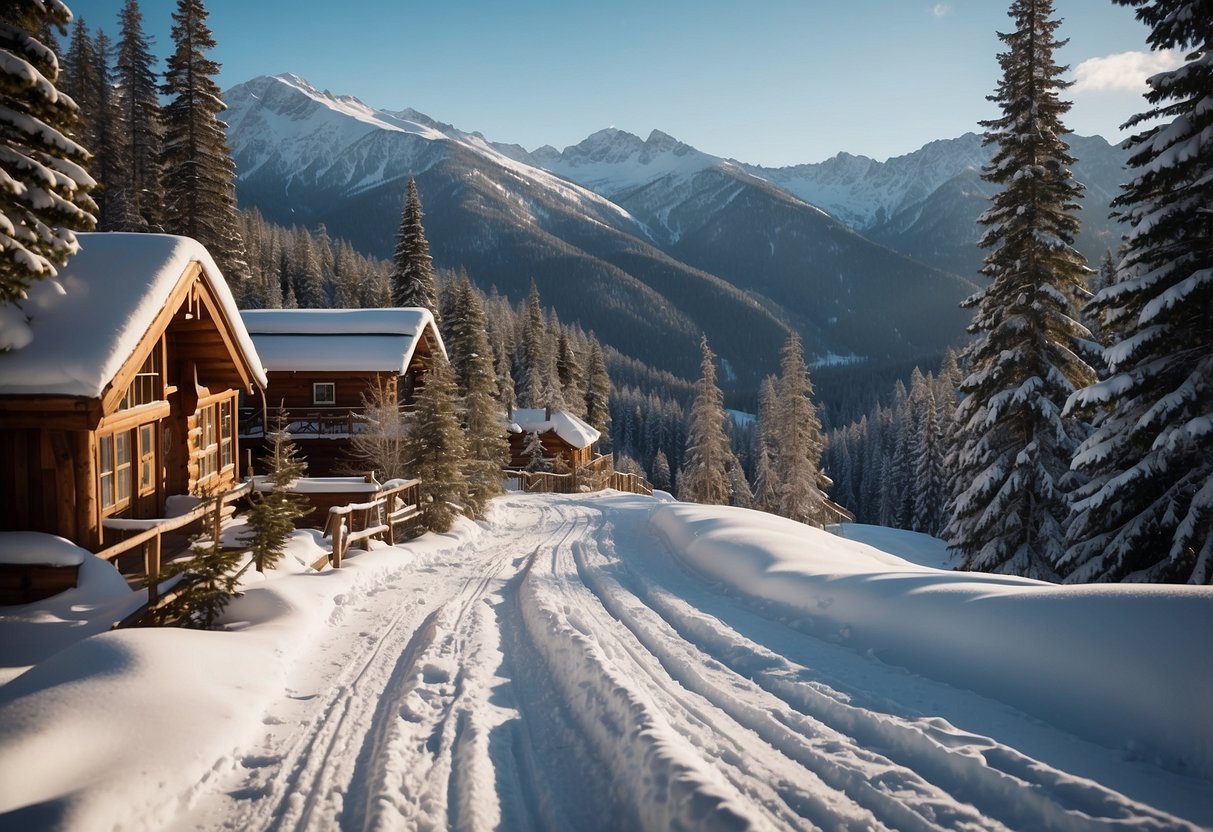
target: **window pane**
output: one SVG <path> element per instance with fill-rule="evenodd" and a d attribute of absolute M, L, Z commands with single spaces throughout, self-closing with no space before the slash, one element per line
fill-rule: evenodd
<path fill-rule="evenodd" d="M 119 466 L 129 463 L 131 459 L 130 450 L 129 434 L 125 432 L 114 435 L 114 440 L 116 451 L 116 459 Z"/>
<path fill-rule="evenodd" d="M 124 502 L 129 499 L 131 492 L 131 487 L 130 478 L 131 470 L 129 466 L 119 469 L 115 474 L 117 485 L 117 494 L 118 502 Z"/>
<path fill-rule="evenodd" d="M 106 436 L 99 439 L 100 462 L 99 469 L 102 473 L 112 472 L 113 468 L 113 460 L 112 437 Z"/>
<path fill-rule="evenodd" d="M 103 473 L 100 479 L 101 501 L 103 508 L 108 508 L 114 504 L 112 474 L 108 473 Z"/>

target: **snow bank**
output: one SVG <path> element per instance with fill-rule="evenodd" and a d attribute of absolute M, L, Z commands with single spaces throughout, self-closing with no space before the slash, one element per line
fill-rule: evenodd
<path fill-rule="evenodd" d="M 315 531 L 297 530 L 279 569 L 265 576 L 252 573 L 224 616 L 225 633 L 170 629 L 142 629 L 108 632 L 82 640 L 41 662 L 0 689 L 0 828 L 163 829 L 215 777 L 225 774 L 223 763 L 263 730 L 262 715 L 281 694 L 286 673 L 322 627 L 351 599 L 376 590 L 419 557 L 454 547 L 478 532 L 476 524 L 462 520 L 451 534 L 423 536 L 402 548 L 375 543 L 373 551 L 353 553 L 339 569 L 316 573 L 302 566 L 322 551 Z M 8 649 L 11 639 L 6 625 L 0 649 Z"/>
<path fill-rule="evenodd" d="M 830 638 L 922 675 L 974 690 L 1099 743 L 1204 777 L 1213 776 L 1213 721 L 1203 718 L 1213 694 L 1213 588 L 1165 585 L 1110 585 L 1062 586 L 1014 577 L 940 571 L 780 518 L 746 510 L 678 504 L 656 508 L 651 523 L 681 559 L 705 576 L 732 585 L 740 593 L 782 607 L 815 635 Z"/>
<path fill-rule="evenodd" d="M 27 604 L 0 607 L 0 685 L 10 681 L 38 662 L 91 635 L 107 631 L 113 622 L 119 620 L 139 606 L 145 596 L 131 590 L 113 565 L 59 537 L 35 532 L 10 532 L 0 534 L 0 562 L 42 564 L 65 566 L 78 565 L 77 586 L 45 599 Z"/>

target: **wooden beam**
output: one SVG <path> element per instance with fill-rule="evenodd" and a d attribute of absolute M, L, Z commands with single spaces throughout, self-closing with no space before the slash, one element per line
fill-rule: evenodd
<path fill-rule="evenodd" d="M 71 435 L 75 443 L 72 452 L 76 462 L 75 480 L 76 536 L 74 543 L 94 551 L 101 542 L 100 519 L 98 505 L 96 459 L 96 436 L 90 432 L 77 432 Z"/>

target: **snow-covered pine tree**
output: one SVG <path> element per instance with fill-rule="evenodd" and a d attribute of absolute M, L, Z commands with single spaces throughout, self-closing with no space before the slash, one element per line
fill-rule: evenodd
<path fill-rule="evenodd" d="M 428 309 L 433 315 L 438 316 L 436 288 L 432 261 L 422 222 L 423 216 L 421 203 L 415 179 L 410 175 L 407 181 L 406 196 L 390 276 L 393 304 L 398 307 L 416 307 Z"/>
<path fill-rule="evenodd" d="M 261 572 L 275 567 L 282 557 L 287 540 L 295 527 L 294 521 L 307 515 L 311 510 L 307 499 L 286 489 L 298 479 L 306 475 L 307 463 L 300 455 L 288 429 L 289 415 L 280 411 L 273 427 L 266 436 L 269 452 L 264 461 L 270 490 L 266 492 L 255 492 L 250 498 L 252 506 L 245 516 L 249 533 L 242 542 L 249 547 L 257 570 Z"/>
<path fill-rule="evenodd" d="M 0 304 L 20 300 L 34 281 L 51 276 L 79 249 L 74 232 L 93 228 L 95 205 L 88 192 L 95 183 L 85 169 L 89 151 L 68 136 L 78 128 L 78 107 L 55 87 L 59 74 L 58 60 L 50 47 L 37 39 L 36 34 L 49 24 L 62 28 L 71 20 L 71 12 L 60 0 L 16 0 L 8 5 L 0 22 L 0 92 L 6 113 L 0 120 L 0 206 Z M 17 344 L 1 342 L 15 339 L 1 338 L 0 350 Z"/>
<path fill-rule="evenodd" d="M 292 232 L 292 240 L 288 258 L 295 298 L 298 308 L 329 308 L 329 303 L 321 262 L 316 242 L 306 228 L 296 226 Z"/>
<path fill-rule="evenodd" d="M 225 136 L 226 125 L 217 116 L 226 107 L 215 79 L 220 66 L 206 55 L 217 46 L 207 23 L 208 14 L 201 0 L 178 0 L 171 30 L 175 48 L 168 60 L 162 92 L 171 99 L 163 110 L 164 136 L 162 162 L 164 189 L 164 231 L 194 238 L 210 251 L 230 285 L 239 288 L 250 276 L 244 243 L 238 227 L 235 192 L 236 169 Z"/>
<path fill-rule="evenodd" d="M 423 386 L 417 395 L 413 426 L 408 435 L 406 446 L 413 476 L 421 480 L 421 524 L 427 531 L 444 532 L 450 528 L 458 511 L 466 506 L 468 485 L 465 476 L 466 443 L 459 421 L 456 407 L 457 389 L 450 364 L 440 352 L 435 352 Z"/>
<path fill-rule="evenodd" d="M 1092 303 L 1109 345 L 1104 352 L 1109 377 L 1072 395 L 1068 408 L 1091 408 L 1098 414 L 1096 431 L 1080 447 L 1073 464 L 1092 478 L 1077 494 L 1063 567 L 1068 581 L 1147 580 L 1213 584 L 1213 311 L 1213 114 L 1213 15 L 1207 0 L 1116 0 L 1137 9 L 1137 18 L 1152 28 L 1148 40 L 1153 49 L 1182 49 L 1188 57 L 1180 68 L 1152 76 L 1146 98 L 1152 108 L 1130 120 L 1129 126 L 1162 119 L 1130 139 L 1130 163 L 1137 173 L 1114 202 L 1132 227 L 1116 281 L 1099 293 Z"/>
<path fill-rule="evenodd" d="M 663 449 L 658 449 L 655 455 L 650 480 L 654 488 L 666 491 L 670 491 L 673 488 L 671 467 L 667 456 Z"/>
<path fill-rule="evenodd" d="M 609 443 L 611 420 L 610 407 L 611 383 L 599 341 L 591 336 L 589 356 L 587 363 L 585 399 L 585 419 L 593 427 L 601 433 L 603 440 Z"/>
<path fill-rule="evenodd" d="M 503 491 L 503 469 L 510 463 L 510 449 L 505 437 L 506 426 L 503 409 L 496 397 L 497 390 L 492 351 L 488 339 L 485 316 L 480 300 L 467 275 L 463 274 L 457 286 L 455 338 L 451 351 L 461 358 L 459 367 L 461 378 L 457 379 L 463 402 L 462 412 L 466 439 L 466 458 L 464 472 L 467 483 L 467 504 L 470 515 L 475 518 L 483 517 L 489 500 Z"/>
<path fill-rule="evenodd" d="M 921 405 L 921 412 L 913 445 L 913 454 L 915 466 L 913 494 L 913 509 L 910 529 L 935 536 L 943 529 L 945 517 L 946 481 L 944 466 L 944 443 L 934 391 L 934 380 L 928 375 L 916 392 L 911 390 L 911 398 L 919 397 Z"/>
<path fill-rule="evenodd" d="M 802 523 L 822 527 L 826 520 L 825 478 L 820 465 L 824 444 L 816 408 L 811 399 L 813 390 L 798 334 L 791 333 L 782 351 L 780 377 L 777 385 L 774 465 L 779 485 L 779 514 Z"/>
<path fill-rule="evenodd" d="M 585 385 L 584 374 L 577 354 L 566 331 L 562 328 L 559 333 L 556 361 L 557 374 L 563 393 L 564 408 L 570 410 L 579 417 L 584 416 L 585 402 L 581 393 Z"/>
<path fill-rule="evenodd" d="M 733 453 L 724 425 L 728 417 L 724 409 L 722 393 L 716 382 L 715 358 L 705 335 L 701 342 L 702 357 L 700 378 L 691 410 L 683 468 L 679 475 L 679 499 L 706 504 L 729 505 L 733 499 L 730 471 L 740 467 Z"/>
<path fill-rule="evenodd" d="M 529 431 L 526 433 L 523 454 L 527 461 L 526 470 L 530 472 L 546 472 L 552 469 L 546 457 L 544 448 L 538 431 Z"/>
<path fill-rule="evenodd" d="M 241 548 L 223 548 L 221 536 L 222 491 L 205 496 L 209 512 L 203 519 L 205 530 L 194 539 L 192 546 L 193 558 L 174 561 L 166 566 L 157 580 L 161 581 L 179 575 L 172 598 L 157 609 L 157 618 L 184 627 L 199 629 L 214 629 L 223 611 L 238 592 L 240 565 L 246 552 Z"/>
<path fill-rule="evenodd" d="M 998 146 L 982 177 L 1001 188 L 979 221 L 987 228 L 980 245 L 992 249 L 982 269 L 992 282 L 965 303 L 977 308 L 969 330 L 976 336 L 965 352 L 969 374 L 962 385 L 964 397 L 958 409 L 961 437 L 950 523 L 945 534 L 951 546 L 964 554 L 963 569 L 1009 573 L 1047 579 L 1054 578 L 1063 552 L 1063 525 L 1068 509 L 1064 480 L 1079 435 L 1072 421 L 1061 416 L 1068 395 L 1093 380 L 1092 370 L 1080 357 L 1079 341 L 1090 335 L 1076 320 L 1089 268 L 1071 243 L 1080 225 L 1075 216 L 1082 187 L 1073 180 L 1061 116 L 1070 108 L 1058 95 L 1068 84 L 1059 78 L 1066 68 L 1054 63 L 1053 52 L 1064 43 L 1057 40 L 1052 0 L 1014 0 L 1009 10 L 1016 31 L 998 36 L 1009 48 L 998 56 L 1004 74 L 992 99 L 1001 106 L 1002 116 L 986 123 L 985 143 Z"/>
<path fill-rule="evenodd" d="M 161 155 L 163 139 L 162 117 L 149 38 L 144 34 L 141 13 L 137 0 L 126 0 L 120 14 L 121 33 L 118 44 L 117 81 L 121 97 L 123 140 L 120 144 L 123 155 L 115 169 L 116 177 L 106 184 L 108 189 L 122 191 L 117 201 L 125 213 L 118 221 L 120 231 L 160 231 L 163 226 L 162 174 Z"/>
<path fill-rule="evenodd" d="M 546 350 L 547 330 L 536 283 L 532 281 L 521 326 L 521 335 L 518 353 L 518 371 L 515 375 L 517 383 L 517 398 L 521 406 L 531 408 L 542 407 L 549 404 L 543 400 L 545 378 L 547 374 Z"/>
<path fill-rule="evenodd" d="M 777 426 L 776 395 L 776 379 L 772 376 L 766 376 L 760 386 L 758 419 L 757 424 L 753 497 L 753 507 L 759 510 L 772 513 L 778 513 L 780 497 L 778 477 L 774 467 L 775 431 Z"/>

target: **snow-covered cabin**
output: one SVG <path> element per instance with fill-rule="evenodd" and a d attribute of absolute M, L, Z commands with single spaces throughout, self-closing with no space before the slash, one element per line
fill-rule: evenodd
<path fill-rule="evenodd" d="M 431 313 L 424 308 L 377 308 L 373 309 L 337 309 L 245 310 L 240 314 L 266 368 L 268 383 L 264 402 L 256 402 L 256 410 L 244 424 L 247 445 L 256 449 L 263 436 L 264 418 L 269 417 L 271 426 L 280 408 L 288 413 L 290 428 L 308 462 L 310 475 L 323 475 L 336 472 L 366 395 L 382 386 L 405 408 L 412 405 L 435 352 L 447 355 Z"/>
<path fill-rule="evenodd" d="M 600 439 L 600 432 L 569 411 L 547 408 L 532 409 L 522 408 L 513 410 L 509 417 L 510 421 L 509 440 L 511 452 L 511 468 L 526 468 L 531 459 L 527 451 L 529 434 L 537 434 L 542 444 L 545 458 L 550 459 L 563 458 L 570 471 L 593 460 L 592 445 Z"/>
<path fill-rule="evenodd" d="M 163 516 L 169 495 L 210 493 L 231 487 L 238 477 L 237 403 L 240 390 L 250 394 L 266 384 L 265 373 L 223 277 L 209 253 L 196 240 L 168 235 L 109 233 L 78 234 L 80 249 L 54 280 L 40 281 L 22 304 L 24 337 L 6 339 L 21 345 L 0 355 L 0 529 L 52 532 L 93 550 L 106 543 L 103 522 L 109 517 L 144 518 Z"/>

